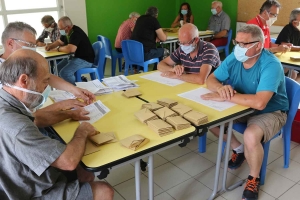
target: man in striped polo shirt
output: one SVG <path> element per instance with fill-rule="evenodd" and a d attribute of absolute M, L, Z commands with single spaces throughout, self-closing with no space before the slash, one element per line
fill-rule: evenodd
<path fill-rule="evenodd" d="M 218 67 L 221 63 L 218 51 L 214 45 L 208 42 L 200 40 L 199 36 L 198 29 L 195 25 L 189 23 L 182 26 L 179 30 L 178 35 L 179 39 L 178 43 L 180 47 L 175 51 L 168 57 L 161 61 L 158 65 L 158 70 L 162 72 L 162 76 L 170 78 L 179 79 L 187 82 L 199 84 L 204 84 L 206 80 L 212 69 Z"/>

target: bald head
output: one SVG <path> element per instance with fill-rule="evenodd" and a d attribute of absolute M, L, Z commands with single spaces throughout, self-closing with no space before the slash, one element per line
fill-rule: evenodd
<path fill-rule="evenodd" d="M 198 29 L 194 24 L 188 23 L 186 24 L 185 24 L 180 28 L 178 34 L 180 38 L 180 36 L 183 37 L 188 37 L 192 39 L 196 37 L 198 37 L 199 34 Z"/>

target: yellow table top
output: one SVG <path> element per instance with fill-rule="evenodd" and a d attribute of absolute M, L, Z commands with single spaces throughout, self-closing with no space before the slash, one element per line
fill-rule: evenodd
<path fill-rule="evenodd" d="M 38 47 L 36 50 L 36 52 L 42 55 L 45 59 L 57 57 L 64 56 L 68 57 L 67 56 L 72 54 L 74 53 L 72 53 L 68 54 L 63 52 L 51 51 L 43 52 L 45 51 L 40 50 L 40 48 L 45 48 L 43 47 Z"/>
<path fill-rule="evenodd" d="M 300 61 L 293 61 L 289 58 L 294 56 L 296 57 L 300 57 L 300 52 L 296 51 L 289 51 L 291 52 L 282 53 L 284 54 L 278 53 L 275 54 L 275 55 L 280 61 L 280 62 L 284 63 L 289 64 L 300 66 Z"/>
<path fill-rule="evenodd" d="M 193 108 L 194 110 L 202 112 L 208 116 L 209 123 L 219 120 L 223 118 L 232 116 L 239 112 L 249 110 L 249 107 L 242 106 L 240 105 L 236 105 L 232 107 L 221 112 L 190 100 L 183 98 L 177 95 L 201 87 L 206 87 L 206 85 L 191 84 L 186 82 L 182 84 L 173 87 L 155 82 L 140 77 L 151 72 L 146 73 L 138 74 L 126 77 L 131 80 L 137 80 L 137 84 L 140 86 L 138 89 L 142 94 L 140 97 L 150 102 L 155 102 L 161 98 L 169 98 L 177 101 Z"/>
<path fill-rule="evenodd" d="M 188 133 L 194 132 L 195 128 L 193 127 L 175 132 L 167 136 L 161 137 L 153 131 L 145 124 L 142 123 L 135 118 L 134 113 L 138 111 L 145 102 L 137 98 L 132 98 L 128 99 L 122 95 L 122 91 L 101 96 L 97 96 L 97 99 L 101 100 L 111 111 L 93 125 L 101 132 L 115 132 L 118 139 L 120 140 L 135 134 L 139 134 L 151 140 L 150 142 L 136 151 L 131 150 L 121 146 L 118 142 L 101 146 L 100 151 L 87 155 L 82 158 L 82 162 L 89 168 L 94 168 L 94 170 L 100 170 L 101 167 L 106 168 L 108 163 L 108 166 L 119 164 L 150 152 L 157 150 L 158 145 L 166 146 L 166 143 L 173 140 L 180 141 L 182 136 L 193 135 Z M 72 138 L 75 131 L 79 124 L 77 121 L 66 120 L 62 122 L 53 126 L 53 127 L 63 140 L 68 143 Z"/>

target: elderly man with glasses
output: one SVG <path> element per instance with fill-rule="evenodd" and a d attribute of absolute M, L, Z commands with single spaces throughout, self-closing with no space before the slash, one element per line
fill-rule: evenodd
<path fill-rule="evenodd" d="M 179 29 L 178 36 L 179 39 L 178 43 L 180 47 L 169 56 L 163 60 L 158 64 L 158 70 L 162 72 L 162 76 L 170 78 L 179 79 L 187 82 L 199 84 L 201 85 L 204 84 L 207 78 L 211 71 L 220 65 L 220 59 L 218 51 L 214 45 L 208 42 L 200 40 L 199 36 L 198 29 L 195 25 L 189 23 L 184 25 Z"/>
<path fill-rule="evenodd" d="M 234 52 L 228 56 L 216 70 L 207 79 L 207 87 L 213 92 L 200 97 L 206 100 L 223 101 L 227 101 L 252 108 L 256 110 L 253 114 L 238 119 L 234 122 L 242 122 L 247 123 L 247 127 L 244 133 L 244 145 L 239 142 L 233 134 L 232 139 L 230 144 L 233 151 L 232 157 L 228 164 L 229 169 L 238 169 L 246 158 L 250 171 L 243 194 L 242 200 L 257 200 L 258 196 L 260 180 L 259 175 L 262 164 L 264 152 L 261 143 L 269 141 L 282 127 L 286 123 L 287 113 L 289 106 L 285 85 L 285 79 L 282 66 L 279 60 L 270 52 L 264 49 L 264 43 L 265 39 L 262 31 L 257 25 L 245 25 L 237 33 L 234 43 L 235 45 Z M 210 129 L 212 133 L 218 136 L 219 128 Z M 231 84 L 221 84 L 225 82 Z M 226 140 L 226 134 L 223 139 Z"/>
<path fill-rule="evenodd" d="M 42 26 L 43 24 L 44 29 L 43 31 L 36 41 L 37 46 L 44 46 L 46 45 L 45 40 L 49 35 L 49 37 L 52 43 L 59 39 L 60 38 L 60 34 L 57 23 L 55 22 L 54 18 L 50 15 L 45 15 L 41 20 Z"/>

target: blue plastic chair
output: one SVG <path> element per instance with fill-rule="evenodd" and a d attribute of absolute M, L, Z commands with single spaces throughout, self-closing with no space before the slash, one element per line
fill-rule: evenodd
<path fill-rule="evenodd" d="M 271 140 L 265 143 L 262 143 L 264 151 L 264 156 L 262 165 L 260 173 L 260 184 L 263 185 L 265 180 L 267 164 L 269 149 L 270 145 L 270 141 L 275 138 L 282 134 L 283 138 L 284 152 L 284 168 L 289 168 L 290 151 L 291 131 L 294 118 L 298 109 L 300 98 L 300 84 L 297 82 L 287 77 L 285 77 L 286 83 L 286 89 L 289 102 L 289 110 L 286 123 L 283 127 L 280 132 L 275 135 Z M 233 129 L 243 134 L 247 126 L 245 123 L 237 123 L 233 125 Z M 207 145 L 206 144 L 206 133 L 205 135 L 205 139 L 203 136 L 199 138 L 199 147 L 201 148 L 201 151 L 206 150 L 202 147 Z M 223 142 L 223 151 L 226 144 L 226 142 Z"/>
<path fill-rule="evenodd" d="M 83 68 L 77 71 L 75 75 L 76 75 L 76 82 L 81 82 L 81 75 L 89 73 L 91 77 L 92 80 L 94 80 L 98 77 L 99 81 L 100 80 L 104 78 L 103 70 L 105 65 L 105 48 L 102 42 L 100 41 L 98 41 L 92 44 L 95 53 L 95 57 L 94 64 L 95 67 L 91 68 Z"/>
<path fill-rule="evenodd" d="M 275 43 L 277 38 L 271 38 L 271 42 L 274 43 Z"/>
<path fill-rule="evenodd" d="M 128 74 L 129 66 L 134 65 L 142 66 L 144 68 L 144 72 L 148 72 L 148 65 L 150 64 L 157 63 L 159 62 L 159 58 L 155 58 L 145 61 L 144 60 L 144 53 L 143 44 L 137 41 L 131 40 L 123 40 L 122 43 L 122 49 L 125 60 L 125 68 L 124 75 L 127 76 Z"/>
<path fill-rule="evenodd" d="M 232 32 L 231 28 L 228 32 L 228 40 L 226 45 L 225 46 L 221 46 L 217 47 L 218 52 L 220 50 L 225 50 L 225 56 L 227 57 L 229 54 L 229 50 L 230 44 L 232 37 Z"/>
<path fill-rule="evenodd" d="M 112 76 L 115 76 L 116 66 L 117 58 L 118 60 L 119 68 L 119 72 L 123 71 L 122 70 L 122 63 L 123 53 L 120 53 L 118 52 L 114 49 L 112 49 L 111 43 L 109 39 L 101 35 L 98 35 L 97 37 L 98 41 L 102 41 L 105 47 L 106 57 L 107 58 L 111 59 L 111 72 Z M 106 58 L 105 60 L 105 65 L 106 63 Z"/>

